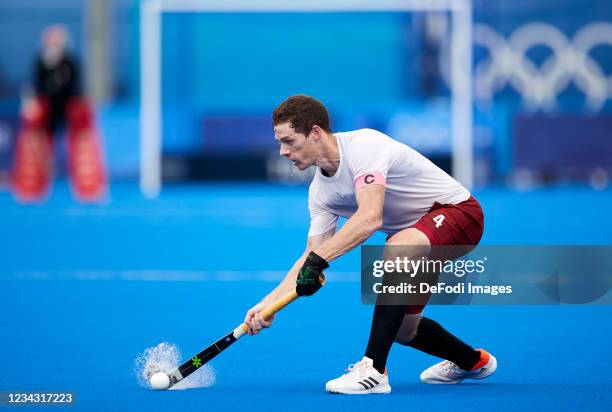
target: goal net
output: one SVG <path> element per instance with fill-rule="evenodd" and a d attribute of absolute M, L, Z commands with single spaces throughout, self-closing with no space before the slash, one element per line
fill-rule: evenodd
<path fill-rule="evenodd" d="M 446 33 L 449 52 L 448 91 L 444 99 L 442 121 L 447 122 L 448 147 L 453 175 L 468 188 L 473 184 L 472 105 L 471 65 L 472 57 L 472 6 L 470 0 L 300 0 L 289 2 L 274 0 L 245 1 L 197 0 L 143 0 L 140 11 L 140 78 L 141 84 L 140 143 L 141 147 L 140 184 L 142 193 L 149 197 L 156 197 L 162 188 L 162 160 L 167 151 L 200 152 L 233 154 L 239 161 L 251 151 L 267 150 L 259 126 L 264 124 L 274 145 L 268 114 L 286 96 L 302 92 L 319 98 L 331 108 L 333 125 L 376 127 L 376 117 L 391 116 L 388 126 L 397 131 L 406 120 L 390 106 L 410 106 L 402 100 L 402 88 L 409 87 L 399 79 L 414 76 L 411 57 L 424 50 L 416 48 L 395 58 L 388 43 L 407 41 L 400 30 L 394 30 L 384 20 L 426 13 L 444 15 L 449 24 Z M 229 136 L 227 130 L 252 134 L 248 139 Z M 240 112 L 241 116 L 227 115 L 233 111 Z"/>

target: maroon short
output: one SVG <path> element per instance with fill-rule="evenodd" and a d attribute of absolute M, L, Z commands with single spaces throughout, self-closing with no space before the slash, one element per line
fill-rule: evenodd
<path fill-rule="evenodd" d="M 441 204 L 436 201 L 426 214 L 417 222 L 411 227 L 417 229 L 425 234 L 428 238 L 432 246 L 477 245 L 482 237 L 484 226 L 484 217 L 482 209 L 478 201 L 472 195 L 470 198 L 458 204 Z"/>
<path fill-rule="evenodd" d="M 466 254 L 478 244 L 483 234 L 484 226 L 484 215 L 479 202 L 472 196 L 467 200 L 457 204 L 441 204 L 436 202 L 422 218 L 411 227 L 419 230 L 427 236 L 432 246 L 464 246 L 459 248 L 452 248 L 444 249 L 444 253 L 452 253 L 452 255 L 444 255 L 444 259 L 455 259 Z M 405 313 L 414 314 L 421 313 L 425 305 L 409 305 Z"/>

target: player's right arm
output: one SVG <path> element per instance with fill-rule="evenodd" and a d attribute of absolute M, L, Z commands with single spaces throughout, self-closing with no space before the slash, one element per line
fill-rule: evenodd
<path fill-rule="evenodd" d="M 296 281 L 298 273 L 310 251 L 318 247 L 334 235 L 335 229 L 325 233 L 308 237 L 307 246 L 304 252 L 294 264 L 280 284 L 259 303 L 249 310 L 245 317 L 245 321 L 249 326 L 248 334 L 252 335 L 259 333 L 261 329 L 270 327 L 274 318 L 273 316 L 269 321 L 265 321 L 261 315 L 261 311 L 270 304 L 296 287 Z"/>

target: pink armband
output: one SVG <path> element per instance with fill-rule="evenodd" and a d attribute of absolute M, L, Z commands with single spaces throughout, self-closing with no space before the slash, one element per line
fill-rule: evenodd
<path fill-rule="evenodd" d="M 380 172 L 369 172 L 363 175 L 362 175 L 356 179 L 355 184 L 355 188 L 356 190 L 373 184 L 377 184 L 381 185 L 386 186 L 386 179 L 384 175 Z"/>

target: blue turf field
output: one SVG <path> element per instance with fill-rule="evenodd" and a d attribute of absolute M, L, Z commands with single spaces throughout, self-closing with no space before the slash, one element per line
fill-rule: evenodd
<path fill-rule="evenodd" d="M 308 223 L 306 189 L 260 185 L 220 185 L 168 187 L 157 201 L 142 200 L 135 186 L 113 185 L 112 199 L 104 206 L 81 206 L 73 204 L 66 185 L 60 182 L 45 206 L 17 206 L 7 192 L 0 193 L 0 298 L 1 358 L 0 390 L 68 390 L 76 393 L 78 410 L 256 410 L 277 408 L 283 410 L 331 410 L 355 408 L 380 411 L 477 409 L 610 410 L 612 394 L 611 306 L 430 307 L 426 313 L 472 344 L 485 347 L 497 355 L 500 364 L 497 374 L 487 381 L 453 386 L 427 386 L 418 383 L 418 373 L 436 360 L 406 347 L 394 346 L 388 363 L 393 394 L 385 396 L 351 397 L 326 395 L 323 384 L 362 356 L 368 335 L 371 308 L 359 304 L 358 253 L 352 253 L 334 264 L 326 288 L 314 298 L 297 302 L 280 313 L 274 328 L 255 338 L 246 337 L 213 361 L 217 382 L 213 387 L 158 393 L 139 387 L 132 368 L 137 353 L 164 340 L 178 344 L 186 357 L 192 355 L 240 323 L 246 310 L 270 289 L 303 248 Z M 497 188 L 477 192 L 487 218 L 484 242 L 490 244 L 612 244 L 612 221 L 603 217 L 612 206 L 612 191 L 596 192 L 576 187 L 518 193 Z"/>

